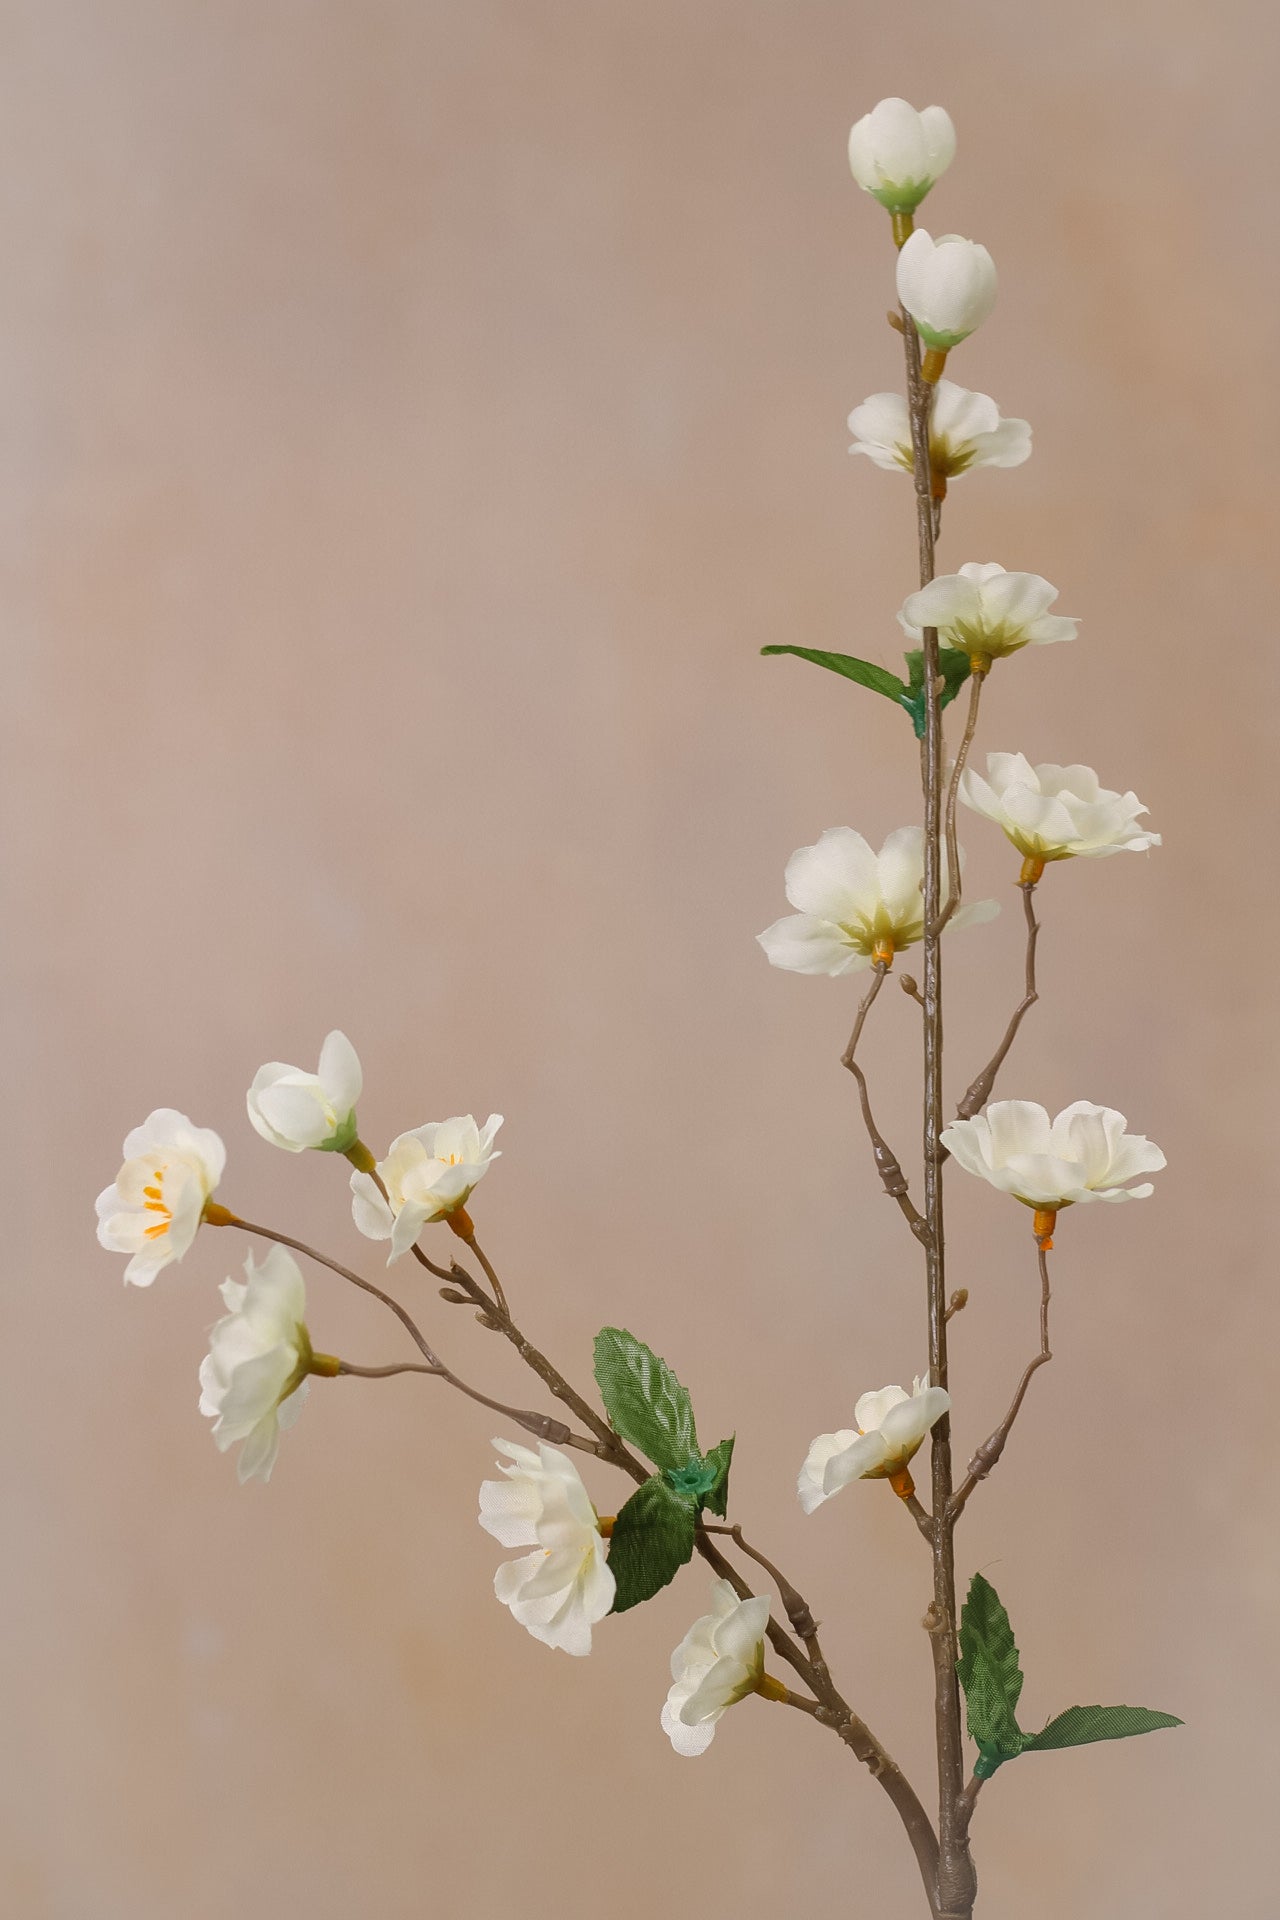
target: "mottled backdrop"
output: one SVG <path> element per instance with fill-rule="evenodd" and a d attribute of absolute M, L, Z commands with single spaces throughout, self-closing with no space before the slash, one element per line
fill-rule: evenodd
<path fill-rule="evenodd" d="M 1031 1724 L 1076 1699 L 1151 1703 L 1184 1715 L 1186 1731 L 1010 1767 L 984 1796 L 976 1831 L 985 1920 L 1271 1920 L 1275 1776 L 1274 1244 L 1264 1196 L 1273 1172 L 1274 401 L 1273 9 L 1259 0 L 873 6 L 861 0 L 270 0 L 6 0 L 0 7 L 0 525 L 3 568 L 7 1102 L 2 1909 L 19 1920 L 349 1919 L 916 1914 L 914 1867 L 885 1798 L 802 1717 L 748 1704 L 696 1765 L 675 1758 L 656 1725 L 669 1655 L 706 1593 L 696 1570 L 575 1662 L 534 1645 L 491 1597 L 497 1550 L 473 1518 L 495 1421 L 426 1380 L 318 1385 L 269 1487 L 240 1490 L 196 1412 L 195 1371 L 237 1239 L 211 1233 L 146 1295 L 92 1241 L 92 1198 L 148 1107 L 174 1103 L 229 1139 L 228 1202 L 378 1267 L 349 1226 L 342 1163 L 277 1155 L 247 1129 L 242 1090 L 263 1058 L 310 1059 L 333 1024 L 361 1048 L 370 1140 L 454 1111 L 505 1112 L 504 1153 L 476 1207 L 527 1326 L 579 1377 L 601 1321 L 630 1323 L 679 1364 L 709 1437 L 738 1429 L 737 1506 L 816 1600 L 845 1690 L 926 1785 L 930 1746 L 923 1548 L 886 1489 L 862 1487 L 805 1521 L 791 1484 L 812 1432 L 848 1422 L 854 1393 L 924 1364 L 916 1251 L 873 1179 L 838 1056 L 854 987 L 770 973 L 752 936 L 781 911 L 785 856 L 836 821 L 879 835 L 914 811 L 912 742 L 898 712 L 759 647 L 782 639 L 891 656 L 914 551 L 908 484 L 847 459 L 846 411 L 898 377 L 886 220 L 846 175 L 846 127 L 885 92 L 950 106 L 961 152 L 928 217 L 989 242 L 1003 277 L 999 307 L 954 370 L 1035 423 L 1032 463 L 964 481 L 948 511 L 943 562 L 994 557 L 1058 581 L 1082 638 L 1000 670 L 988 694 L 985 745 L 1087 762 L 1149 801 L 1162 852 L 1051 872 L 1043 890 L 1043 990 L 1003 1090 L 1117 1104 L 1170 1155 L 1154 1202 L 1069 1216 L 1056 1258 L 1055 1355 L 961 1541 L 1009 1602 L 1024 1653 Z M 1025 1217 L 956 1177 L 955 1277 L 973 1290 L 953 1343 L 961 1457 L 1001 1411 L 1036 1332 Z M 1015 999 L 1022 953 L 1009 850 L 969 821 L 972 885 L 1013 910 L 952 945 L 951 1084 L 963 1087 Z M 865 1046 L 888 1132 L 914 1149 L 915 1018 L 889 993 Z M 390 1318 L 314 1273 L 315 1339 L 369 1363 L 404 1353 Z M 507 1351 L 405 1272 L 398 1276 L 460 1366 L 523 1396 Z"/>

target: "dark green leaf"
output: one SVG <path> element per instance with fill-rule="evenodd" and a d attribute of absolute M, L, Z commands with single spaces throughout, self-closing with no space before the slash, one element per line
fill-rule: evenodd
<path fill-rule="evenodd" d="M 906 704 L 907 688 L 899 677 L 886 669 L 858 658 L 838 653 L 789 645 L 769 645 L 761 650 L 764 655 L 790 654 L 828 669 L 883 695 L 898 704 Z"/>
<path fill-rule="evenodd" d="M 607 1413 L 615 1430 L 661 1468 L 675 1471 L 685 1468 L 700 1454 L 690 1396 L 664 1361 L 626 1330 L 606 1327 L 597 1335 L 594 1347 L 595 1374 Z"/>
<path fill-rule="evenodd" d="M 1016 1710 L 1023 1683 L 1018 1654 L 1007 1613 L 994 1589 L 981 1574 L 974 1575 L 961 1615 L 957 1669 L 966 1700 L 968 1730 L 979 1746 L 986 1765 L 984 1774 L 1021 1752 L 1025 1739 L 1017 1724 Z"/>
<path fill-rule="evenodd" d="M 704 1497 L 704 1505 L 713 1513 L 724 1519 L 727 1511 L 729 1473 L 736 1434 L 721 1442 L 706 1455 L 705 1466 L 714 1469 L 714 1477 Z"/>
<path fill-rule="evenodd" d="M 620 1613 L 650 1598 L 668 1584 L 680 1567 L 691 1559 L 694 1544 L 697 1503 L 681 1498 L 662 1476 L 655 1476 L 640 1486 L 619 1511 L 613 1525 L 607 1562 L 618 1584 L 612 1611 Z"/>
<path fill-rule="evenodd" d="M 926 704 L 923 687 L 923 650 L 916 649 L 905 654 L 910 684 L 899 701 L 912 718 L 916 738 L 923 738 L 926 730 Z M 939 669 L 943 684 L 939 699 L 940 708 L 944 708 L 952 701 L 971 672 L 969 655 L 960 649 L 942 647 L 939 651 Z"/>
<path fill-rule="evenodd" d="M 1166 1713 L 1121 1705 L 1106 1707 L 1096 1706 L 1071 1707 L 1050 1721 L 1042 1731 L 1034 1735 L 1024 1736 L 1023 1747 L 1025 1751 L 1058 1749 L 1108 1740 L 1128 1738 L 1155 1730 L 1182 1725 L 1182 1721 Z"/>

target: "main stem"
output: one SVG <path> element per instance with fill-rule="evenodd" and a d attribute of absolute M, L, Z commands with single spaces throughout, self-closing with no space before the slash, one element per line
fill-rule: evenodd
<path fill-rule="evenodd" d="M 941 1132 L 943 1125 L 943 1013 L 941 948 L 943 733 L 938 695 L 938 635 L 928 627 L 922 632 L 926 727 L 922 750 L 922 783 L 924 799 L 923 1130 L 924 1205 L 930 1376 L 935 1386 L 948 1387 L 948 1370 Z M 956 1604 L 953 1525 L 948 1518 L 953 1488 L 949 1415 L 944 1415 L 932 1430 L 933 1600 L 928 1619 L 935 1675 L 935 1718 L 939 1794 L 937 1920 L 972 1920 L 976 1884 L 962 1802 L 964 1786 L 962 1720 L 956 1664 Z M 934 579 L 935 532 L 929 447 L 931 391 L 921 377 L 919 342 L 914 323 L 903 310 L 903 335 L 912 437 L 921 587 Z"/>

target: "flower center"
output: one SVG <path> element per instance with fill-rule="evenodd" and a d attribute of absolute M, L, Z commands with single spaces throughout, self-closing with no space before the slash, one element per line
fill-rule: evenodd
<path fill-rule="evenodd" d="M 144 1210 L 160 1217 L 144 1228 L 144 1238 L 155 1239 L 167 1233 L 172 1223 L 172 1213 L 163 1198 L 163 1183 L 168 1166 L 155 1169 L 154 1183 L 144 1187 Z"/>

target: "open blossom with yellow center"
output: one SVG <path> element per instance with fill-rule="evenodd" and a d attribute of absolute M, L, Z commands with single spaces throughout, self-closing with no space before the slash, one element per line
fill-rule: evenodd
<path fill-rule="evenodd" d="M 1048 613 L 1060 591 L 1039 575 L 1008 571 L 997 563 L 965 563 L 956 574 L 936 576 L 929 584 L 907 597 L 898 616 L 901 627 L 913 641 L 920 642 L 924 627 L 936 627 L 941 644 L 965 651 L 984 670 L 994 660 L 1031 645 L 1045 645 L 1076 638 L 1078 619 Z"/>
<path fill-rule="evenodd" d="M 895 953 L 921 940 L 924 928 L 923 883 L 923 832 L 912 825 L 890 833 L 878 855 L 857 831 L 843 826 L 826 830 L 815 845 L 799 849 L 789 860 L 785 874 L 785 894 L 798 913 L 783 918 L 757 936 L 772 966 L 808 974 L 837 976 L 865 969 L 878 962 L 890 966 Z M 1000 909 L 991 900 L 962 905 L 952 917 L 952 927 L 990 920 Z"/>
<path fill-rule="evenodd" d="M 427 1125 L 399 1136 L 376 1168 L 386 1190 L 385 1200 L 369 1173 L 352 1173 L 353 1217 L 357 1228 L 370 1239 L 392 1241 L 388 1264 L 402 1256 L 414 1244 L 425 1225 L 459 1211 L 494 1159 L 502 1156 L 491 1145 L 504 1117 L 492 1114 L 481 1129 L 470 1114 Z"/>
<path fill-rule="evenodd" d="M 512 1464 L 499 1464 L 505 1479 L 483 1482 L 480 1491 L 480 1525 L 504 1546 L 531 1546 L 535 1551 L 500 1566 L 495 1575 L 495 1594 L 534 1638 L 577 1657 L 591 1652 L 592 1628 L 611 1611 L 616 1591 L 615 1577 L 608 1566 L 598 1517 L 574 1465 L 563 1452 L 543 1442 L 536 1450 L 496 1438 L 492 1443 Z"/>
<path fill-rule="evenodd" d="M 1131 790 L 1122 794 L 1102 787 L 1094 770 L 1088 766 L 1045 763 L 1034 767 L 1021 753 L 989 753 L 985 779 L 970 767 L 962 775 L 958 796 L 968 807 L 994 821 L 1023 856 L 1036 865 L 1075 857 L 1100 858 L 1125 850 L 1142 851 L 1161 844 L 1161 836 L 1137 825 L 1139 818 L 1148 811 Z"/>
<path fill-rule="evenodd" d="M 123 1147 L 125 1159 L 114 1183 L 97 1197 L 98 1240 L 106 1249 L 132 1254 L 123 1279 L 139 1286 L 148 1286 L 166 1265 L 181 1260 L 196 1236 L 206 1202 L 216 1188 L 225 1166 L 225 1147 L 214 1131 L 196 1128 L 184 1114 L 171 1109 L 157 1109 L 126 1136 Z"/>
<path fill-rule="evenodd" d="M 929 426 L 930 468 L 937 494 L 945 496 L 945 482 L 980 467 L 1012 467 L 1027 461 L 1031 452 L 1031 427 L 1026 420 L 1002 417 L 994 400 L 988 395 L 966 389 L 945 378 L 937 382 Z M 910 416 L 906 396 L 892 391 L 872 394 L 849 414 L 848 427 L 855 438 L 850 453 L 865 455 L 883 470 L 914 471 Z"/>
<path fill-rule="evenodd" d="M 916 1377 L 910 1396 L 898 1384 L 862 1395 L 855 1405 L 856 1428 L 818 1436 L 813 1442 L 799 1476 L 798 1491 L 803 1510 L 809 1514 L 833 1494 L 860 1477 L 891 1478 L 902 1475 L 932 1426 L 951 1406 L 946 1390 L 925 1384 Z"/>

